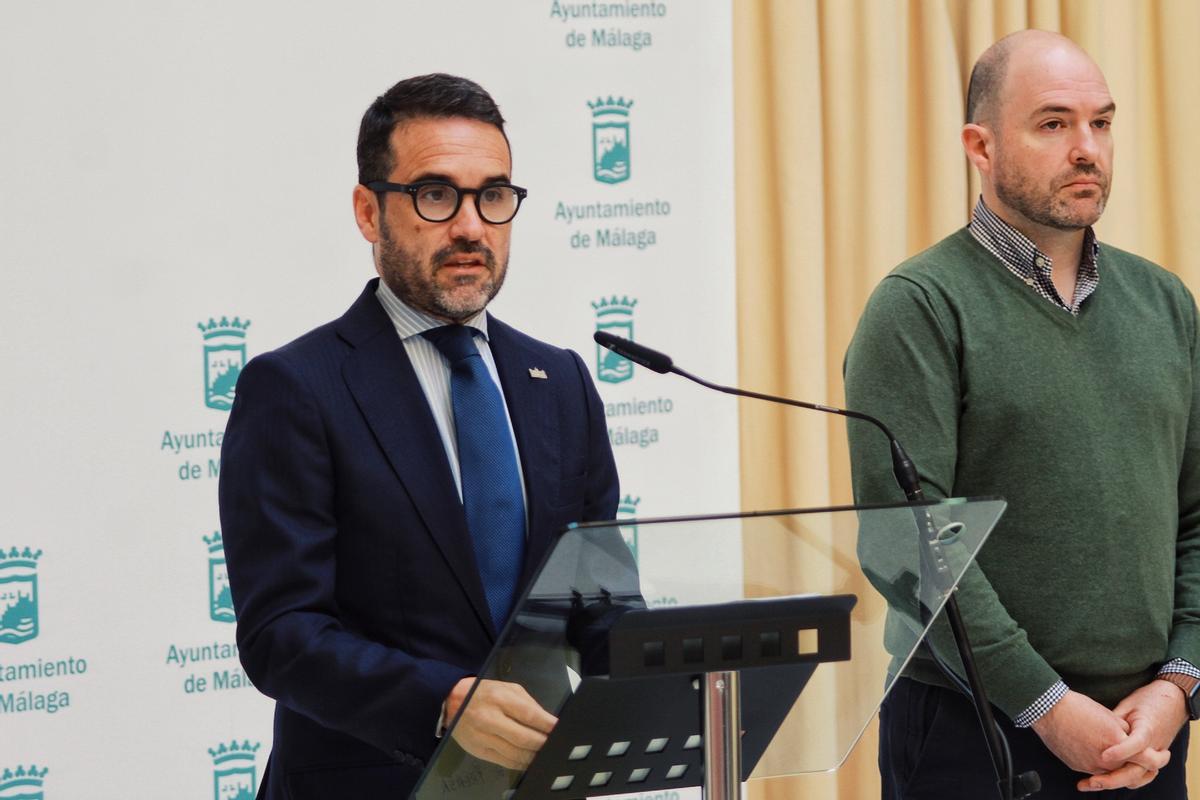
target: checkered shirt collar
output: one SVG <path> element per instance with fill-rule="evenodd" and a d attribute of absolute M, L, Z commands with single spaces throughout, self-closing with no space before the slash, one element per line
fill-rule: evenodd
<path fill-rule="evenodd" d="M 976 205 L 968 230 L 976 240 L 1003 263 L 1006 268 L 1042 297 L 1074 315 L 1078 314 L 1083 302 L 1096 290 L 1099 280 L 1097 264 L 1100 247 L 1093 230 L 1090 226 L 1085 230 L 1083 253 L 1077 276 L 1073 302 L 1069 304 L 1062 299 L 1052 281 L 1052 260 L 1039 251 L 1033 242 L 994 213 L 980 197 Z"/>

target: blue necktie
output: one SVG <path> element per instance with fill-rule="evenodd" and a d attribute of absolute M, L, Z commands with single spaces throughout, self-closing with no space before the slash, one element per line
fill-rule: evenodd
<path fill-rule="evenodd" d="M 489 608 L 497 631 L 502 628 L 511 611 L 523 562 L 525 541 L 525 510 L 516 455 L 502 397 L 473 340 L 474 328 L 461 325 L 449 325 L 426 331 L 422 334 L 449 360 L 451 371 L 451 397 L 455 422 L 464 509 Z"/>

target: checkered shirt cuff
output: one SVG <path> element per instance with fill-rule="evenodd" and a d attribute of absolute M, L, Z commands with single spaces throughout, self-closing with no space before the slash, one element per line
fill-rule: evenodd
<path fill-rule="evenodd" d="M 1031 726 L 1043 716 L 1068 693 L 1068 686 L 1061 680 L 1054 684 L 1027 708 L 1012 720 L 1015 727 L 1020 728 L 1027 728 Z"/>
<path fill-rule="evenodd" d="M 1181 658 L 1175 658 L 1161 667 L 1157 674 L 1157 678 L 1168 673 L 1181 673 L 1200 680 L 1200 670 L 1187 661 Z"/>

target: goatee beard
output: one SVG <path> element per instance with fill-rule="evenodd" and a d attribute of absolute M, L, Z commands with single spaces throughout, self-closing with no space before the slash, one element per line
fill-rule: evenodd
<path fill-rule="evenodd" d="M 439 318 L 461 323 L 482 311 L 502 287 L 506 271 L 506 264 L 497 269 L 497 261 L 491 249 L 477 242 L 458 241 L 435 252 L 426 265 L 382 230 L 379 245 L 379 270 L 383 281 L 396 296 L 412 308 Z M 464 276 L 456 286 L 474 285 L 475 291 L 458 292 L 437 285 L 437 272 L 441 265 L 451 257 L 460 254 L 479 254 L 487 270 L 487 277 L 480 282 L 470 276 Z"/>

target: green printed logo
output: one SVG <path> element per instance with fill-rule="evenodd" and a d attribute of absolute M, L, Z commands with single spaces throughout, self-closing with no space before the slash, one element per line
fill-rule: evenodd
<path fill-rule="evenodd" d="M 0 776 L 0 800 L 44 800 L 45 796 L 43 789 L 44 778 L 49 769 L 35 766 L 27 767 L 19 766 L 14 769 L 6 768 Z"/>
<path fill-rule="evenodd" d="M 242 321 L 236 317 L 231 321 L 225 316 L 218 322 L 210 318 L 207 324 L 197 323 L 204 339 L 204 369 L 205 405 L 210 408 L 227 411 L 232 407 L 235 395 L 235 385 L 246 360 L 245 333 L 250 324 L 250 320 Z"/>
<path fill-rule="evenodd" d="M 606 100 L 598 97 L 595 102 L 587 101 L 592 112 L 593 168 L 594 179 L 599 182 L 614 184 L 628 180 L 630 176 L 630 146 L 629 111 L 634 101 L 610 96 Z"/>
<path fill-rule="evenodd" d="M 220 531 L 215 531 L 212 537 L 205 536 L 203 539 L 208 548 L 209 562 L 209 611 L 211 620 L 230 623 L 236 622 L 223 547 L 223 542 Z"/>
<path fill-rule="evenodd" d="M 7 553 L 0 548 L 0 643 L 19 644 L 36 638 L 39 632 L 38 608 L 37 563 L 42 554 L 41 550 L 34 552 L 27 547 L 23 550 L 13 547 Z"/>
<path fill-rule="evenodd" d="M 619 526 L 622 536 L 632 553 L 636 564 L 639 556 L 638 543 L 638 527 L 636 523 L 638 506 L 641 501 L 640 496 L 636 498 L 627 494 L 619 502 L 616 516 L 617 520 L 631 520 L 634 524 L 623 524 Z"/>
<path fill-rule="evenodd" d="M 261 745 L 257 743 L 231 741 L 228 745 L 222 743 L 215 749 L 209 748 L 208 752 L 212 758 L 214 769 L 214 800 L 254 800 L 257 786 L 255 755 Z"/>
<path fill-rule="evenodd" d="M 591 304 L 596 314 L 596 330 L 610 333 L 632 341 L 634 337 L 633 324 L 633 312 L 638 300 L 625 297 L 619 298 L 615 295 L 607 299 L 603 298 Z M 599 380 L 609 383 L 620 383 L 633 377 L 634 363 L 597 344 L 597 376 Z"/>

